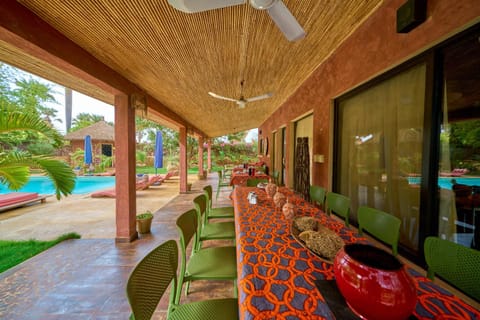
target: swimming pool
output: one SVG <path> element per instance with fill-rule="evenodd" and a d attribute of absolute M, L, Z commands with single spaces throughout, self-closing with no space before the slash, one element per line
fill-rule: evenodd
<path fill-rule="evenodd" d="M 72 194 L 83 194 L 92 192 L 98 190 L 114 187 L 115 183 L 115 176 L 81 176 L 76 178 L 76 182 L 75 187 Z M 33 176 L 25 186 L 17 191 L 22 192 L 36 192 L 40 194 L 54 194 L 55 190 L 53 184 L 49 178 L 44 176 Z M 13 192 L 4 185 L 0 184 L 0 194 L 3 194 Z"/>
<path fill-rule="evenodd" d="M 458 184 L 463 184 L 471 186 L 480 186 L 480 178 L 476 177 L 439 177 L 438 185 L 442 188 L 451 190 L 454 182 Z M 409 184 L 420 184 L 422 178 L 418 177 L 410 177 L 408 178 Z"/>

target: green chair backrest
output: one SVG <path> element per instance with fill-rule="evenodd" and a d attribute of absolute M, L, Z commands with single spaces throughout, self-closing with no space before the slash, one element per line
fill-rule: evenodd
<path fill-rule="evenodd" d="M 433 280 L 436 274 L 467 294 L 477 300 L 480 300 L 480 251 L 475 250 L 453 242 L 435 237 L 427 237 L 424 243 L 424 253 L 426 262 L 428 266 L 428 271 L 427 276 Z"/>
<path fill-rule="evenodd" d="M 226 180 L 224 175 L 220 169 L 218 172 L 217 170 L 219 180 L 218 181 L 218 185 L 221 186 L 229 186 L 229 182 Z"/>
<path fill-rule="evenodd" d="M 186 263 L 187 248 L 192 238 L 194 241 L 192 245 L 192 255 L 198 247 L 198 217 L 197 210 L 193 209 L 190 209 L 178 217 L 176 223 L 178 231 L 180 235 L 181 262 L 181 266 L 179 274 L 178 285 L 178 295 L 175 296 L 175 304 L 178 304 L 180 299 L 181 288 L 183 284 L 183 275 L 185 275 L 186 266 L 187 262 Z"/>
<path fill-rule="evenodd" d="M 260 182 L 264 183 L 268 183 L 268 179 L 256 178 L 248 178 L 246 182 L 246 186 L 251 187 L 256 187 Z"/>
<path fill-rule="evenodd" d="M 358 210 L 359 233 L 362 234 L 364 230 L 384 242 L 392 246 L 392 253 L 396 256 L 398 252 L 398 243 L 400 231 L 401 220 L 393 215 L 377 209 L 365 206 L 361 206 Z"/>
<path fill-rule="evenodd" d="M 203 188 L 205 194 L 207 198 L 207 208 L 209 211 L 212 207 L 212 199 L 213 189 L 211 185 L 208 185 Z"/>
<path fill-rule="evenodd" d="M 161 298 L 172 281 L 173 281 L 170 297 L 169 312 L 172 305 L 176 298 L 177 278 L 176 274 L 178 265 L 178 250 L 177 243 L 173 240 L 168 240 L 154 249 L 143 258 L 135 267 L 131 273 L 127 282 L 126 288 L 127 298 L 132 310 L 132 314 L 130 319 L 141 320 L 151 319 Z"/>
<path fill-rule="evenodd" d="M 326 200 L 327 212 L 329 215 L 333 212 L 338 215 L 345 219 L 345 224 L 348 228 L 349 224 L 350 199 L 343 195 L 336 193 L 332 192 L 328 192 L 326 196 Z"/>
<path fill-rule="evenodd" d="M 199 226 L 198 232 L 200 234 L 202 226 L 209 222 L 208 221 L 206 212 L 207 208 L 207 197 L 205 194 L 201 194 L 196 197 L 193 200 L 196 211 L 199 218 L 198 222 Z"/>
<path fill-rule="evenodd" d="M 314 185 L 311 185 L 309 189 L 310 201 L 311 199 L 312 203 L 320 205 L 320 206 L 323 211 L 325 203 L 326 189 L 322 187 Z"/>
<path fill-rule="evenodd" d="M 271 177 L 273 181 L 273 183 L 277 184 L 278 186 L 279 182 L 280 172 L 276 170 L 274 170 L 271 175 Z"/>

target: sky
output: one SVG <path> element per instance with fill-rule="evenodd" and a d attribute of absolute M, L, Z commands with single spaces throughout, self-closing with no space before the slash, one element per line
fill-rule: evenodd
<path fill-rule="evenodd" d="M 80 113 L 87 113 L 104 116 L 105 121 L 114 123 L 114 108 L 113 106 L 75 91 L 73 91 L 72 98 L 72 120 Z M 30 76 L 37 80 L 47 83 L 53 90 L 55 99 L 57 103 L 50 103 L 46 105 L 57 110 L 57 118 L 61 119 L 62 122 L 54 121 L 54 126 L 64 135 L 66 131 L 65 110 L 65 100 L 64 87 L 44 79 L 20 70 L 18 70 L 28 76 Z M 246 138 L 246 142 L 250 142 L 254 139 L 258 139 L 257 129 L 251 129 Z"/>
<path fill-rule="evenodd" d="M 88 113 L 103 116 L 106 122 L 114 122 L 114 107 L 110 105 L 98 100 L 74 91 L 73 90 L 72 99 L 72 121 L 80 113 Z M 56 122 L 54 123 L 55 127 L 63 133 L 66 131 L 65 110 L 65 101 L 64 88 L 55 84 L 57 93 L 55 94 L 55 98 L 59 104 L 49 104 L 49 107 L 55 108 L 58 112 L 57 117 L 62 120 L 62 123 Z"/>

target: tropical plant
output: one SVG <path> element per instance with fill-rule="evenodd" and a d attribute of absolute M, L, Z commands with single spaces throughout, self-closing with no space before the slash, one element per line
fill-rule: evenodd
<path fill-rule="evenodd" d="M 72 193 L 75 183 L 75 175 L 71 168 L 65 163 L 46 156 L 35 156 L 28 152 L 11 149 L 0 145 L 0 183 L 5 185 L 12 190 L 18 190 L 29 181 L 30 167 L 41 169 L 53 182 L 56 192 L 57 199 Z M 0 104 L 0 142 L 3 136 L 19 131 L 33 132 L 42 135 L 57 144 L 61 144 L 62 138 L 59 133 L 44 120 L 34 113 L 20 111 L 5 104 Z"/>
<path fill-rule="evenodd" d="M 54 93 L 53 88 L 49 85 L 34 79 L 21 71 L 0 62 L 0 104 L 3 106 L 8 106 L 20 112 L 34 114 L 51 125 L 53 121 L 57 121 L 62 122 L 57 117 L 55 109 L 47 106 L 47 104 L 55 104 Z M 3 135 L 0 144 L 4 147 L 10 149 L 29 150 L 30 145 L 38 143 L 43 144 L 53 144 L 52 148 L 58 147 L 63 144 L 63 140 L 52 141 L 45 139 L 43 135 L 34 131 L 16 130 Z M 33 148 L 39 150 L 38 146 Z M 48 148 L 44 145 L 42 149 Z"/>
<path fill-rule="evenodd" d="M 85 153 L 83 149 L 78 148 L 72 153 L 70 153 L 70 157 L 72 164 L 74 168 L 79 168 L 83 166 L 84 156 Z"/>
<path fill-rule="evenodd" d="M 98 115 L 87 113 L 79 113 L 72 122 L 72 126 L 69 132 L 73 132 L 78 130 L 84 128 L 101 121 L 104 121 L 104 117 L 100 115 Z M 112 123 L 108 123 L 111 124 L 112 126 Z"/>

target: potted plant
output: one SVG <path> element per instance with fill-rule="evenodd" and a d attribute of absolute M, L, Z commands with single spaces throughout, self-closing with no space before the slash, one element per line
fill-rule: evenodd
<path fill-rule="evenodd" d="M 150 210 L 149 212 L 148 210 L 143 213 L 136 216 L 137 230 L 140 234 L 143 234 L 150 233 L 151 229 L 151 225 L 153 217 L 153 215 Z"/>

